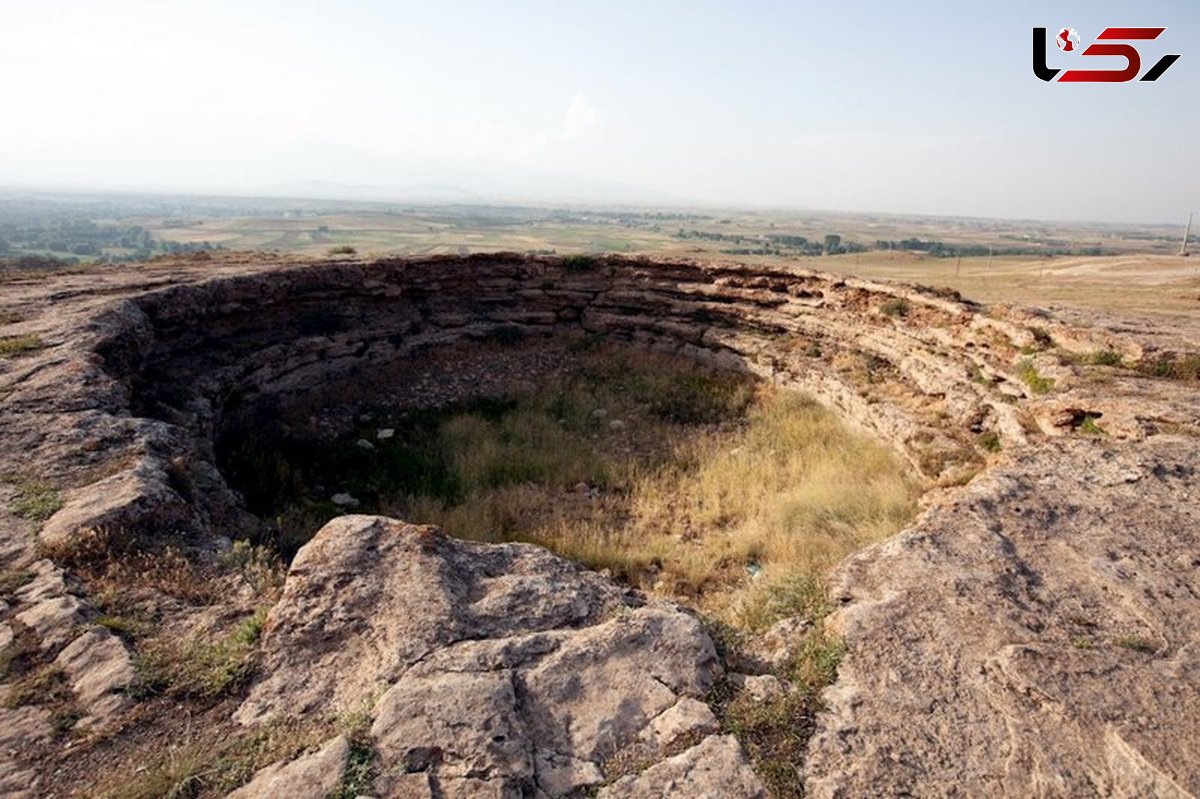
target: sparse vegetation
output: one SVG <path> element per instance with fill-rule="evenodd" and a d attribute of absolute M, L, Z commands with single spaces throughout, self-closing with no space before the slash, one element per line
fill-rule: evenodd
<path fill-rule="evenodd" d="M 755 605 L 759 614 L 753 624 L 758 628 L 781 618 L 800 615 L 814 622 L 795 644 L 785 664 L 777 675 L 787 687 L 781 695 L 757 698 L 744 691 L 739 693 L 728 681 L 719 682 L 709 697 L 725 731 L 737 737 L 773 797 L 798 797 L 803 795 L 797 774 L 803 764 L 816 713 L 821 709 L 820 691 L 833 682 L 844 651 L 841 641 L 827 634 L 822 623 L 829 610 L 828 601 L 820 580 L 811 575 L 793 575 L 761 589 L 763 596 Z M 735 657 L 742 635 L 718 623 L 712 629 L 725 658 Z"/>
<path fill-rule="evenodd" d="M 1045 394 L 1051 391 L 1055 385 L 1055 380 L 1040 375 L 1031 359 L 1026 358 L 1019 361 L 1016 366 L 1017 375 L 1029 388 L 1035 394 Z"/>
<path fill-rule="evenodd" d="M 1080 432 L 1089 435 L 1107 435 L 1107 433 L 1097 422 L 1096 417 L 1089 415 L 1085 415 L 1081 421 L 1078 428 Z"/>
<path fill-rule="evenodd" d="M 994 453 L 1000 451 L 1002 447 L 1002 443 L 999 434 L 995 431 L 985 431 L 976 438 L 976 444 L 985 451 Z"/>
<path fill-rule="evenodd" d="M 25 705 L 59 705 L 71 702 L 74 696 L 62 671 L 52 666 L 43 666 L 24 675 L 10 685 L 4 697 L 4 707 L 13 708 Z"/>
<path fill-rule="evenodd" d="M 348 245 L 339 245 L 328 249 L 328 255 L 352 255 L 357 254 L 357 250 L 354 246 Z"/>
<path fill-rule="evenodd" d="M 1153 654 L 1157 652 L 1158 648 L 1154 641 L 1146 637 L 1130 635 L 1118 638 L 1115 642 L 1117 646 L 1144 654 Z"/>
<path fill-rule="evenodd" d="M 1139 367 L 1142 372 L 1157 377 L 1188 382 L 1200 380 L 1200 354 L 1183 354 L 1185 355 L 1164 356 L 1152 361 L 1144 363 Z"/>
<path fill-rule="evenodd" d="M 273 762 L 291 760 L 316 747 L 327 732 L 318 724 L 299 724 L 290 719 L 249 732 L 232 731 L 227 735 L 171 744 L 165 751 L 130 774 L 114 775 L 95 795 L 110 799 L 190 799 L 201 796 L 222 796 L 249 781 L 257 770 Z"/>
<path fill-rule="evenodd" d="M 898 297 L 887 299 L 880 307 L 880 311 L 885 315 L 891 317 L 898 317 L 902 318 L 908 316 L 911 309 L 910 302 L 906 299 Z"/>
<path fill-rule="evenodd" d="M 769 595 L 762 589 L 794 574 L 817 575 L 849 552 L 898 530 L 911 516 L 918 488 L 888 450 L 843 428 L 833 415 L 804 397 L 755 385 L 750 378 L 707 370 L 662 357 L 604 346 L 579 350 L 577 371 L 512 401 L 484 401 L 448 409 L 410 412 L 394 438 L 364 450 L 353 442 L 374 432 L 361 429 L 330 445 L 283 441 L 269 444 L 240 437 L 224 468 L 260 515 L 279 521 L 272 540 L 288 557 L 337 509 L 325 498 L 335 491 L 345 491 L 361 502 L 360 510 L 437 524 L 460 538 L 532 541 L 645 589 L 687 599 L 739 626 L 757 626 L 764 616 L 755 604 Z M 325 486 L 324 496 L 310 495 L 309 485 Z"/>
<path fill-rule="evenodd" d="M 17 495 L 10 505 L 10 509 L 15 515 L 28 520 L 38 522 L 46 520 L 62 507 L 62 500 L 57 490 L 50 484 L 40 480 L 32 479 L 22 479 L 17 482 Z"/>
<path fill-rule="evenodd" d="M 9 597 L 15 592 L 28 583 L 34 578 L 34 574 L 26 570 L 5 570 L 0 572 L 0 597 Z"/>
<path fill-rule="evenodd" d="M 1028 329 L 1035 341 L 1035 350 L 1043 351 L 1052 347 L 1054 343 L 1052 335 L 1044 328 L 1039 326 L 1030 326 Z"/>
<path fill-rule="evenodd" d="M 35 335 L 22 335 L 0 337 L 0 358 L 11 358 L 27 354 L 44 346 L 41 338 Z"/>
<path fill-rule="evenodd" d="M 195 638 L 180 642 L 164 637 L 145 641 L 140 651 L 139 669 L 145 691 L 210 700 L 225 695 L 242 684 L 252 674 L 256 659 L 257 644 L 266 615 L 265 610 L 260 610 L 242 621 L 231 631 L 214 641 L 203 638 Z"/>
<path fill-rule="evenodd" d="M 1115 350 L 1107 349 L 1094 351 L 1083 356 L 1082 363 L 1088 365 L 1117 367 L 1122 365 L 1123 361 L 1121 354 Z"/>
<path fill-rule="evenodd" d="M 600 261 L 596 256 L 588 254 L 572 254 L 562 256 L 561 260 L 561 264 L 564 269 L 569 272 L 578 272 L 587 271 L 595 268 L 599 265 Z"/>

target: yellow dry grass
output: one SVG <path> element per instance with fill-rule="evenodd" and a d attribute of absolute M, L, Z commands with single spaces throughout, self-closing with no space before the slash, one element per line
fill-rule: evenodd
<path fill-rule="evenodd" d="M 454 535 L 485 540 L 518 540 L 536 543 L 594 568 L 606 570 L 652 593 L 681 598 L 722 620 L 744 628 L 760 627 L 779 614 L 763 612 L 775 585 L 798 578 L 818 579 L 849 553 L 898 531 L 913 516 L 920 487 L 889 449 L 844 427 L 832 413 L 801 395 L 740 381 L 720 387 L 705 386 L 727 402 L 728 419 L 707 424 L 680 425 L 640 411 L 634 397 L 622 398 L 621 385 L 590 385 L 585 398 L 563 403 L 561 396 L 532 398 L 497 420 L 471 414 L 451 417 L 439 429 L 453 471 L 467 492 L 455 501 L 425 496 L 412 497 L 389 510 L 411 520 L 438 524 Z M 599 395 L 621 415 L 620 428 L 593 424 L 583 436 L 568 420 L 547 412 L 551 405 L 586 414 Z M 641 357 L 630 378 L 681 376 L 680 366 Z"/>

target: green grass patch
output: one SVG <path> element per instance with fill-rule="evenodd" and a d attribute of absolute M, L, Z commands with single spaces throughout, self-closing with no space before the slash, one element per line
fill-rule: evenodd
<path fill-rule="evenodd" d="M 1159 650 L 1154 641 L 1142 636 L 1124 636 L 1116 639 L 1115 643 L 1117 646 L 1144 654 L 1154 654 Z"/>
<path fill-rule="evenodd" d="M 1039 395 L 1048 393 L 1055 387 L 1055 380 L 1039 374 L 1031 359 L 1026 358 L 1020 360 L 1016 366 L 1017 375 L 1033 393 Z"/>
<path fill-rule="evenodd" d="M 144 642 L 139 653 L 139 669 L 144 692 L 192 697 L 203 700 L 213 700 L 232 693 L 248 680 L 257 664 L 257 644 L 266 616 L 266 610 L 260 610 L 244 620 L 224 636 L 214 641 L 195 639 L 179 642 L 168 639 L 157 639 Z"/>
<path fill-rule="evenodd" d="M 918 487 L 887 449 L 845 429 L 833 415 L 805 397 L 761 386 L 748 376 L 718 371 L 644 351 L 601 345 L 573 349 L 570 368 L 517 397 L 476 401 L 434 410 L 409 410 L 399 416 L 385 407 L 375 407 L 365 422 L 332 443 L 268 438 L 254 425 L 234 431 L 217 447 L 222 470 L 261 518 L 273 521 L 271 533 L 253 544 L 273 546 L 287 560 L 327 519 L 344 512 L 329 501 L 335 493 L 348 493 L 360 503 L 352 510 L 438 525 L 454 536 L 478 540 L 532 542 L 644 589 L 684 599 L 739 626 L 758 626 L 772 612 L 755 609 L 762 587 L 793 575 L 818 576 L 849 552 L 898 530 L 913 515 Z M 379 440 L 374 433 L 381 426 L 395 428 L 394 438 Z M 764 571 L 765 580 L 748 581 L 749 570 Z"/>
<path fill-rule="evenodd" d="M 17 516 L 31 521 L 40 522 L 45 520 L 61 509 L 63 502 L 57 490 L 51 484 L 37 480 L 22 480 L 17 483 L 17 496 L 10 502 L 10 509 Z"/>
<path fill-rule="evenodd" d="M 1200 380 L 1200 354 L 1187 354 L 1181 355 L 1163 356 L 1140 365 L 1139 370 L 1154 377 L 1189 382 Z"/>
<path fill-rule="evenodd" d="M 27 354 L 42 348 L 44 344 L 41 338 L 35 335 L 23 335 L 0 337 L 0 358 L 11 358 Z"/>
<path fill-rule="evenodd" d="M 1002 448 L 1002 441 L 997 431 L 985 431 L 976 438 L 976 445 L 980 448 L 988 452 L 994 453 L 999 452 Z"/>
<path fill-rule="evenodd" d="M 1120 353 L 1114 350 L 1108 349 L 1092 351 L 1082 356 L 1081 362 L 1087 365 L 1118 367 L 1123 364 L 1123 359 Z"/>
<path fill-rule="evenodd" d="M 1097 422 L 1095 416 L 1087 415 L 1081 421 L 1078 428 L 1080 432 L 1088 435 L 1101 436 L 1108 434 Z"/>

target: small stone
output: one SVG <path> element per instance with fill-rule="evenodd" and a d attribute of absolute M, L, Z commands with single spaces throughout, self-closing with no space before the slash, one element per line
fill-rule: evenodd
<path fill-rule="evenodd" d="M 357 447 L 361 449 L 370 451 L 375 449 L 375 446 L 369 441 L 365 439 L 359 439 L 355 442 Z"/>
<path fill-rule="evenodd" d="M 609 422 L 609 428 L 615 431 L 623 430 L 626 426 L 625 422 L 618 419 L 614 419 Z"/>
<path fill-rule="evenodd" d="M 266 767 L 257 772 L 251 782 L 229 794 L 227 799 L 271 799 L 282 796 L 298 799 L 322 799 L 334 793 L 342 782 L 349 760 L 350 748 L 348 740 L 343 736 L 338 736 L 325 744 L 319 751 L 299 758 L 289 763 L 279 762 Z"/>
<path fill-rule="evenodd" d="M 640 774 L 623 777 L 600 791 L 597 795 L 602 799 L 654 799 L 694 797 L 719 797 L 723 799 L 767 799 L 766 789 L 753 771 L 740 745 L 734 737 L 712 735 L 692 748 L 647 769 Z"/>
<path fill-rule="evenodd" d="M 361 502 L 348 493 L 338 493 L 331 496 L 331 501 L 336 505 L 340 507 L 357 507 Z"/>
<path fill-rule="evenodd" d="M 787 690 L 783 683 L 773 675 L 747 675 L 734 673 L 730 675 L 731 683 L 743 690 L 753 699 L 759 702 L 785 695 Z"/>
<path fill-rule="evenodd" d="M 574 492 L 582 494 L 586 494 L 590 492 L 591 488 L 587 483 L 581 481 L 573 487 Z"/>
<path fill-rule="evenodd" d="M 598 408 L 593 411 L 591 415 L 593 418 L 600 419 L 607 417 L 607 410 L 602 408 Z"/>
<path fill-rule="evenodd" d="M 392 439 L 395 435 L 395 428 L 382 428 L 377 431 L 376 435 L 376 439 L 382 441 Z"/>
<path fill-rule="evenodd" d="M 49 560 L 43 559 L 33 564 L 30 568 L 34 578 L 15 592 L 14 596 L 18 601 L 29 604 L 33 604 L 45 599 L 61 596 L 70 592 L 72 583 L 61 568 L 57 567 Z"/>
<path fill-rule="evenodd" d="M 41 640 L 40 647 L 44 652 L 67 643 L 75 632 L 75 628 L 83 622 L 83 604 L 78 598 L 69 595 L 44 600 L 16 616 L 17 621 L 32 629 Z"/>
<path fill-rule="evenodd" d="M 55 666 L 65 673 L 78 700 L 91 715 L 103 720 L 126 707 L 131 701 L 124 693 L 137 683 L 137 672 L 129 653 L 122 641 L 106 629 L 96 628 L 82 634 L 63 650 L 55 660 Z"/>
<path fill-rule="evenodd" d="M 707 704 L 695 699 L 685 697 L 653 719 L 638 737 L 662 749 L 688 735 L 708 735 L 718 731 L 719 725 L 715 716 Z"/>

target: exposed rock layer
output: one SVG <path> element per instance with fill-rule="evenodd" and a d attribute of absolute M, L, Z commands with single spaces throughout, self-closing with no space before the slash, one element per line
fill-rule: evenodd
<path fill-rule="evenodd" d="M 1200 405 L 1194 387 L 1108 370 L 1085 371 L 1037 351 L 1048 337 L 1074 353 L 1111 349 L 1134 359 L 1152 354 L 1152 341 L 1014 312 L 993 313 L 936 292 L 804 272 L 611 259 L 567 262 L 512 256 L 296 264 L 255 259 L 168 264 L 5 287 L 6 308 L 25 316 L 10 332 L 39 336 L 46 347 L 1 365 L 5 473 L 36 475 L 61 487 L 65 505 L 39 528 L 42 541 L 55 544 L 88 527 L 188 530 L 201 538 L 255 525 L 215 468 L 214 442 L 231 419 L 337 384 L 367 389 L 377 369 L 401 367 L 446 344 L 492 337 L 597 334 L 668 350 L 803 389 L 893 445 L 927 477 L 952 486 L 991 463 L 991 470 L 959 493 L 947 492 L 910 531 L 853 559 L 837 573 L 843 608 L 834 619 L 849 648 L 804 771 L 812 795 L 950 794 L 1177 795 L 1200 792 L 1195 716 L 1198 536 L 1194 469 L 1200 454 Z M 652 740 L 683 723 L 701 736 L 712 730 L 697 702 L 711 676 L 710 644 L 686 614 L 666 607 L 632 608 L 618 589 L 531 548 L 475 548 L 391 522 L 354 519 L 333 524 L 298 558 L 267 634 L 264 673 L 238 717 L 251 724 L 290 706 L 311 711 L 380 694 L 373 730 L 382 760 L 406 764 L 381 791 L 478 795 L 500 786 L 556 794 L 608 778 L 604 764 L 624 745 Z M 115 713 L 132 678 L 120 640 L 78 629 L 90 618 L 87 599 L 50 565 L 38 573 L 38 590 L 13 597 L 3 616 L 70 671 L 103 655 L 107 677 L 71 674 L 72 688 L 94 714 Z M 606 788 L 607 795 L 754 795 L 760 789 L 728 739 L 709 737 L 694 748 Z M 0 552 L 10 568 L 33 561 L 31 524 L 4 513 Z M 455 726 L 453 710 L 484 707 L 503 741 L 478 739 L 479 728 Z M 6 723 L 45 736 L 50 723 L 30 707 L 4 711 Z M 33 784 L 17 753 L 0 754 L 0 781 Z M 565 674 L 605 663 L 583 693 L 567 685 Z M 729 761 L 717 776 L 741 787 L 694 786 L 709 764 Z M 314 663 L 311 687 L 301 682 L 288 660 L 302 653 Z M 1084 440 L 1077 431 L 1089 418 L 1109 435 Z M 411 593 L 427 616 L 396 600 Z"/>

